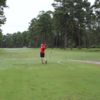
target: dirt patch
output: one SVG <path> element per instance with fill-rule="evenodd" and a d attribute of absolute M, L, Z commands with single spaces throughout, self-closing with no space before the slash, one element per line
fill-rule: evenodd
<path fill-rule="evenodd" d="M 85 63 L 95 64 L 100 65 L 100 61 L 96 61 L 84 60 L 69 60 L 72 61 Z"/>

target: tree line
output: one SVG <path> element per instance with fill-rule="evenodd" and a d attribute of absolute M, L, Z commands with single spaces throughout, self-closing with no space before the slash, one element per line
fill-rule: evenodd
<path fill-rule="evenodd" d="M 11 34 L 9 33 L 5 35 L 2 34 L 2 31 L 0 31 L 0 47 L 10 48 L 25 47 L 39 47 L 42 41 L 46 41 L 48 47 L 67 48 L 85 48 L 96 47 L 100 47 L 100 0 L 95 0 L 94 4 L 92 6 L 91 3 L 87 0 L 54 0 L 54 3 L 51 5 L 54 7 L 54 11 L 41 11 L 36 18 L 34 18 L 31 20 L 28 28 L 27 31 L 22 32 L 18 32 Z M 2 22 L 0 18 L 0 25 L 5 23 L 5 18 L 2 12 L 3 12 L 3 7 L 5 7 L 5 5 L 5 3 L 0 3 L 0 16 L 2 16 L 4 17 Z M 2 1 L 6 2 L 6 0 L 0 0 L 0 2 Z"/>

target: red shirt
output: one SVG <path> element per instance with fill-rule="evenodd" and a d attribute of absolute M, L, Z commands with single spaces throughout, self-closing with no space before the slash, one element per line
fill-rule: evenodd
<path fill-rule="evenodd" d="M 46 45 L 47 44 L 41 44 L 40 52 L 43 53 L 45 53 Z"/>

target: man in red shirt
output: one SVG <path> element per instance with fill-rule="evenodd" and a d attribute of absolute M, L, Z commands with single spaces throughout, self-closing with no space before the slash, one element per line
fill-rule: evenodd
<path fill-rule="evenodd" d="M 47 62 L 45 56 L 46 44 L 44 41 L 41 45 L 40 50 L 40 55 L 42 64 L 46 64 Z"/>

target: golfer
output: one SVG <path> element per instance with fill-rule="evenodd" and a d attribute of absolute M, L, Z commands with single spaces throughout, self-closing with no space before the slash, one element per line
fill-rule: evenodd
<path fill-rule="evenodd" d="M 41 45 L 40 50 L 40 55 L 42 64 L 47 64 L 47 62 L 45 56 L 46 44 L 44 41 Z"/>

